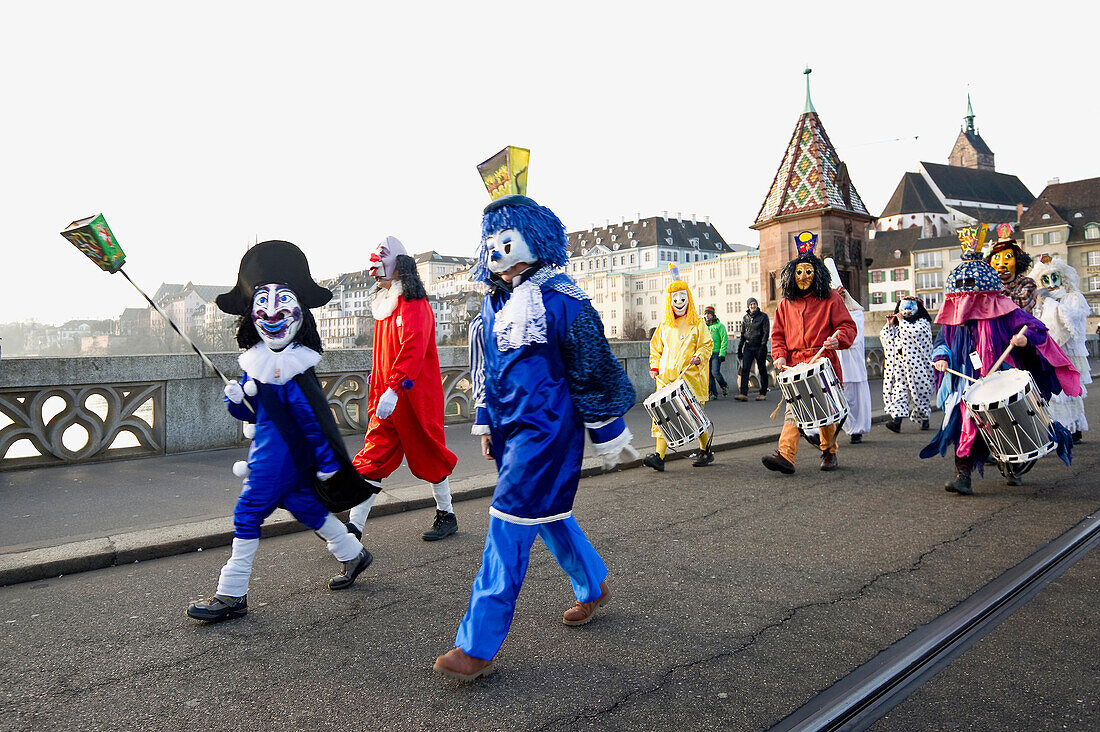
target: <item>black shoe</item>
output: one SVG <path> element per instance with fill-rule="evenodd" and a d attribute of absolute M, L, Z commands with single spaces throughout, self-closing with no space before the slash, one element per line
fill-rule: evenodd
<path fill-rule="evenodd" d="M 660 472 L 664 472 L 665 468 L 665 461 L 658 453 L 654 452 L 646 456 L 643 460 L 643 465 L 650 467 Z"/>
<path fill-rule="evenodd" d="M 456 533 L 458 529 L 457 523 L 457 519 L 454 513 L 445 512 L 437 509 L 432 528 L 424 533 L 421 538 L 425 541 L 436 541 Z"/>
<path fill-rule="evenodd" d="M 714 461 L 714 453 L 709 449 L 698 454 L 692 464 L 695 467 L 703 467 L 708 465 Z"/>
<path fill-rule="evenodd" d="M 343 571 L 329 580 L 328 586 L 330 590 L 340 590 L 351 586 L 354 582 L 357 576 L 368 567 L 373 562 L 373 558 L 368 549 L 364 548 L 355 559 L 343 562 Z"/>
<path fill-rule="evenodd" d="M 242 617 L 247 614 L 247 595 L 240 597 L 232 597 L 216 594 L 211 598 L 204 601 L 191 603 L 185 613 L 190 618 L 210 623 Z"/>
<path fill-rule="evenodd" d="M 901 429 L 901 418 L 893 418 L 885 423 L 885 427 L 889 430 L 895 433 L 900 433 Z"/>
<path fill-rule="evenodd" d="M 852 434 L 849 439 L 850 444 L 861 444 L 862 440 L 862 434 Z"/>
<path fill-rule="evenodd" d="M 973 491 L 971 483 L 971 478 L 970 474 L 966 474 L 958 473 L 953 481 L 947 483 L 944 487 L 945 491 L 958 493 L 962 495 L 973 495 Z"/>
<path fill-rule="evenodd" d="M 928 419 L 924 419 L 921 424 L 921 428 L 920 426 L 921 431 L 928 431 L 930 428 L 929 421 Z"/>
<path fill-rule="evenodd" d="M 794 465 L 788 461 L 777 451 L 774 454 L 763 457 L 762 462 L 767 469 L 780 472 L 784 474 L 793 474 L 795 471 Z"/>
<path fill-rule="evenodd" d="M 362 531 L 353 524 L 353 523 L 349 521 L 345 522 L 345 526 L 348 532 L 352 534 L 357 540 L 362 540 Z"/>
<path fill-rule="evenodd" d="M 1012 486 L 1018 486 L 1022 485 L 1022 478 L 1017 474 L 1008 470 L 1005 475 L 1005 485 Z"/>
<path fill-rule="evenodd" d="M 824 449 L 821 453 L 821 461 L 820 470 L 825 471 L 835 471 L 838 467 L 838 463 L 836 454 Z"/>
<path fill-rule="evenodd" d="M 729 392 L 728 387 L 723 386 L 722 389 L 722 393 L 723 397 L 727 397 L 729 396 Z"/>
<path fill-rule="evenodd" d="M 1082 430 L 1077 430 L 1072 434 L 1072 438 L 1073 444 L 1080 444 L 1083 439 Z"/>

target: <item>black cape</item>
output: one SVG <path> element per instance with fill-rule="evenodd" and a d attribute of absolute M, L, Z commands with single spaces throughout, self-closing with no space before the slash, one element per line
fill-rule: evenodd
<path fill-rule="evenodd" d="M 326 439 L 334 453 L 340 466 L 338 472 L 326 481 L 314 480 L 313 488 L 322 505 L 334 513 L 352 508 L 378 492 L 381 488 L 368 482 L 355 470 L 314 369 L 310 369 L 292 378 L 307 399 Z M 316 473 L 316 459 L 295 419 L 284 402 L 273 395 L 262 383 L 258 383 L 258 395 L 266 412 L 290 449 L 292 459 L 300 472 Z"/>

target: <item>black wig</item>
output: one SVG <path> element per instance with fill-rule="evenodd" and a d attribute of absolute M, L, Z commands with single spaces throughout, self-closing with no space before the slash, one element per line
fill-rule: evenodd
<path fill-rule="evenodd" d="M 923 302 L 920 298 L 903 298 L 895 305 L 894 314 L 900 317 L 905 317 L 900 314 L 900 306 L 904 300 L 909 299 L 915 300 L 917 304 L 917 313 L 911 318 L 904 318 L 912 323 L 923 319 L 932 322 L 932 320 Z"/>
<path fill-rule="evenodd" d="M 401 282 L 402 290 L 401 295 L 407 301 L 426 299 L 427 294 L 417 269 L 415 260 L 410 255 L 398 255 L 395 259 L 395 272 L 394 277 Z"/>
<path fill-rule="evenodd" d="M 790 300 L 795 300 L 805 295 L 813 295 L 822 299 L 828 299 L 830 295 L 830 276 L 822 260 L 816 257 L 813 253 L 807 252 L 788 262 L 781 272 L 780 282 L 783 298 Z M 814 267 L 814 275 L 810 288 L 805 291 L 799 289 L 795 279 L 795 267 L 801 263 L 808 263 Z"/>
<path fill-rule="evenodd" d="M 293 342 L 311 349 L 319 353 L 323 353 L 323 348 L 314 317 L 309 309 L 303 309 L 303 318 Z M 240 317 L 236 338 L 238 345 L 243 349 L 248 349 L 262 341 L 250 314 L 246 314 Z"/>

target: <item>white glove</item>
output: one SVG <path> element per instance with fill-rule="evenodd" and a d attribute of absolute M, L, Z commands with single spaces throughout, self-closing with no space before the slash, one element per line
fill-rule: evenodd
<path fill-rule="evenodd" d="M 225 396 L 234 404 L 241 404 L 244 398 L 244 392 L 240 384 L 236 382 L 231 382 L 225 385 L 224 392 Z"/>
<path fill-rule="evenodd" d="M 391 416 L 398 402 L 398 394 L 391 388 L 386 390 L 380 398 L 377 405 L 377 409 L 376 413 L 379 419 L 386 419 Z"/>
<path fill-rule="evenodd" d="M 317 479 L 323 482 L 333 477 L 338 471 L 325 472 L 323 471 L 317 471 L 315 475 Z"/>
<path fill-rule="evenodd" d="M 608 453 L 601 456 L 605 471 L 609 471 L 613 469 L 621 462 L 637 459 L 640 455 L 630 444 L 626 444 L 620 451 Z"/>

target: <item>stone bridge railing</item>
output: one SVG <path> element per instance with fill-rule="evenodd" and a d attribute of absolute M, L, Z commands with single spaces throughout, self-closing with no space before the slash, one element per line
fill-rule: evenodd
<path fill-rule="evenodd" d="M 221 381 L 193 355 L 113 356 L 109 357 L 6 359 L 0 362 L 0 470 L 180 453 L 244 445 L 241 423 L 229 416 L 223 406 Z M 337 422 L 347 434 L 366 431 L 365 397 L 371 362 L 371 349 L 327 351 L 319 368 L 319 376 Z M 447 422 L 462 422 L 471 419 L 471 381 L 466 347 L 439 347 Z M 648 374 L 648 342 L 612 342 L 612 348 L 637 389 L 639 401 L 652 393 L 654 385 Z M 868 336 L 866 346 L 869 378 L 881 379 L 884 356 L 877 338 Z M 235 353 L 213 354 L 212 359 L 227 375 L 239 374 Z M 734 389 L 739 366 L 733 346 L 722 371 Z M 1096 336 L 1091 336 L 1089 349 L 1096 355 Z M 754 368 L 750 388 L 758 389 Z"/>

